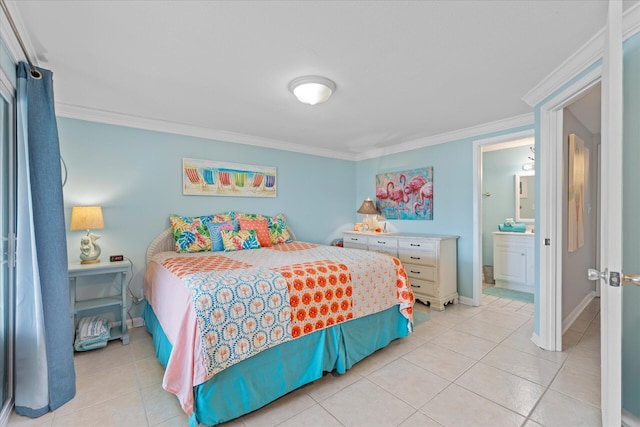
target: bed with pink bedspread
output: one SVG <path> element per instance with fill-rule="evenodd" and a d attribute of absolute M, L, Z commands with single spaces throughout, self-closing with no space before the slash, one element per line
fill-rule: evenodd
<path fill-rule="evenodd" d="M 214 425 L 248 413 L 307 383 L 320 378 L 327 370 L 343 373 L 358 361 L 397 338 L 408 335 L 411 330 L 414 298 L 402 263 L 396 258 L 385 254 L 300 242 L 289 242 L 266 248 L 228 252 L 179 253 L 163 250 L 149 251 L 143 291 L 148 302 L 144 317 L 147 327 L 153 335 L 157 356 L 166 369 L 162 388 L 176 395 L 192 424 Z"/>

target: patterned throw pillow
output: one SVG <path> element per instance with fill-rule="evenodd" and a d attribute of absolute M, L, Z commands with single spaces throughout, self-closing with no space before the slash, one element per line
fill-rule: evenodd
<path fill-rule="evenodd" d="M 271 247 L 271 241 L 268 223 L 267 219 L 239 219 L 240 230 L 255 230 L 259 242 L 261 247 Z"/>
<path fill-rule="evenodd" d="M 213 215 L 194 217 L 184 217 L 174 214 L 170 214 L 170 222 L 175 243 L 175 248 L 176 252 L 196 252 L 209 251 L 211 248 L 211 242 L 209 232 L 206 224 L 214 219 Z"/>
<path fill-rule="evenodd" d="M 233 212 L 233 218 L 236 219 L 245 219 L 249 220 L 256 219 L 268 219 L 268 217 L 264 215 L 260 214 L 251 213 L 237 212 Z"/>
<path fill-rule="evenodd" d="M 220 232 L 225 230 L 230 231 L 238 231 L 239 228 L 238 221 L 229 221 L 225 222 L 212 222 L 206 223 L 210 234 L 211 240 L 211 248 L 212 252 L 221 251 L 225 249 Z"/>
<path fill-rule="evenodd" d="M 273 217 L 269 217 L 269 226 L 270 240 L 273 245 L 292 241 L 295 239 L 290 232 L 283 214 L 279 214 Z"/>
<path fill-rule="evenodd" d="M 176 252 L 199 252 L 211 250 L 211 241 L 207 223 L 212 222 L 220 222 L 231 221 L 230 215 L 220 215 L 216 214 L 210 215 L 191 217 L 185 217 L 174 214 L 170 214 L 170 223 L 174 239 Z"/>
<path fill-rule="evenodd" d="M 257 238 L 256 230 L 250 230 L 232 231 L 226 230 L 220 231 L 224 246 L 226 252 L 234 251 L 248 249 L 255 249 L 260 248 L 260 244 Z"/>

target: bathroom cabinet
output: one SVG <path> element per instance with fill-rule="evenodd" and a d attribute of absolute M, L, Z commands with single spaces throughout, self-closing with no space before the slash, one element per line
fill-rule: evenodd
<path fill-rule="evenodd" d="M 532 293 L 534 284 L 534 249 L 535 242 L 533 233 L 499 232 L 493 232 L 493 238 L 494 272 L 495 286 L 497 287 Z"/>

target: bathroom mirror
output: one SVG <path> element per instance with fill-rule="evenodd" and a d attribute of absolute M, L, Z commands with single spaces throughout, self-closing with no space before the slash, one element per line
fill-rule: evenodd
<path fill-rule="evenodd" d="M 515 174 L 515 221 L 525 223 L 533 223 L 534 219 L 535 205 L 534 206 L 535 196 L 535 172 L 523 172 Z"/>

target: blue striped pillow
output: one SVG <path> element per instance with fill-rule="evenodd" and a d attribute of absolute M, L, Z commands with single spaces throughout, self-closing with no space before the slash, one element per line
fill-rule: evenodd
<path fill-rule="evenodd" d="M 221 230 L 238 231 L 239 229 L 239 224 L 237 220 L 235 220 L 228 222 L 208 222 L 207 225 L 211 238 L 212 246 L 212 252 L 220 251 L 224 251 L 224 246 L 222 238 L 220 232 Z"/>

